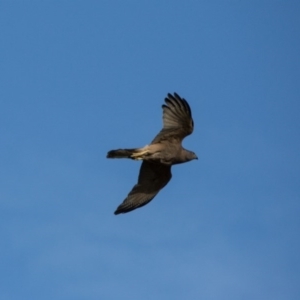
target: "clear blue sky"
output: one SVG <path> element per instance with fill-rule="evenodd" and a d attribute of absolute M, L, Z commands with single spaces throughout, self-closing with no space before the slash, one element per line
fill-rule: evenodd
<path fill-rule="evenodd" d="M 0 6 L 0 229 L 1 237 L 0 258 L 0 300 L 163 299 L 224 299 L 232 300 L 249 299 L 295 300 L 300 298 L 300 158 L 300 1 L 1 1 Z M 161 105 L 166 94 L 175 91 L 190 102 L 195 123 L 195 132 L 184 141 L 184 147 L 197 153 L 199 160 L 174 167 L 172 180 L 149 205 L 125 215 L 114 216 L 113 212 L 136 182 L 140 163 L 135 161 L 106 159 L 106 152 L 114 148 L 143 146 L 151 141 L 162 125 Z"/>

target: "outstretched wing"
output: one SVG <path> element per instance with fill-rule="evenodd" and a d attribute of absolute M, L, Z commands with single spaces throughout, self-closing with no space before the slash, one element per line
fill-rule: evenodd
<path fill-rule="evenodd" d="M 121 205 L 120 204 L 114 214 L 126 213 L 140 207 L 145 205 L 150 202 L 163 187 L 168 183 L 172 176 L 171 173 L 171 166 L 160 164 L 151 163 L 144 160 L 141 166 L 137 184 L 135 185 Z"/>
<path fill-rule="evenodd" d="M 185 137 L 193 132 L 194 124 L 190 107 L 188 103 L 185 99 L 180 97 L 178 94 L 174 93 L 174 95 L 170 94 L 165 99 L 166 104 L 162 105 L 163 111 L 163 128 L 151 143 L 157 143 L 165 140 L 177 139 L 180 143 L 183 139 Z"/>

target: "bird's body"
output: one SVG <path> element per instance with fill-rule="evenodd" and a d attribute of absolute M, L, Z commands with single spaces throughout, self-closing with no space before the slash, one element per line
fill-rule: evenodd
<path fill-rule="evenodd" d="M 181 159 L 189 155 L 191 152 L 181 147 L 177 144 L 173 144 L 171 143 L 166 146 L 166 142 L 159 143 L 147 145 L 143 148 L 125 149 L 112 150 L 108 152 L 107 158 L 130 158 L 136 160 L 140 160 L 164 164 L 167 165 L 172 165 L 182 163 L 188 161 L 189 159 L 185 160 Z"/>
<path fill-rule="evenodd" d="M 178 94 L 174 93 L 174 96 L 169 94 L 165 101 L 167 105 L 163 105 L 163 128 L 150 144 L 142 148 L 124 149 L 112 150 L 107 153 L 107 158 L 130 158 L 136 160 L 143 160 L 140 170 L 138 181 L 121 205 L 116 209 L 115 214 L 124 213 L 128 212 L 144 205 L 151 201 L 162 188 L 168 183 L 171 178 L 171 165 L 183 163 L 197 158 L 194 152 L 187 150 L 182 147 L 182 141 L 184 137 L 192 133 L 194 125 L 189 105 L 185 99 L 181 98 Z"/>

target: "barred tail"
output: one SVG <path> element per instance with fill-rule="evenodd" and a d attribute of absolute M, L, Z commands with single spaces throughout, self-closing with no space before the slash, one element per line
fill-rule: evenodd
<path fill-rule="evenodd" d="M 112 150 L 107 153 L 107 158 L 132 158 L 132 155 L 138 151 L 139 150 L 135 148 L 133 149 L 122 149 Z"/>

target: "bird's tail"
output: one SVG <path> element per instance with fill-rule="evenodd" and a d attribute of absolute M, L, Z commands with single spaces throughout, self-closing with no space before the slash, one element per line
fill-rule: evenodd
<path fill-rule="evenodd" d="M 135 148 L 131 149 L 122 149 L 112 150 L 107 153 L 107 158 L 129 158 L 139 160 L 139 159 L 143 159 L 143 157 L 148 151 L 143 148 Z"/>

